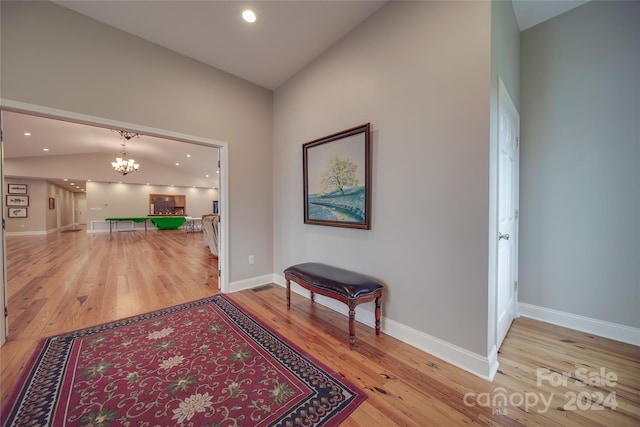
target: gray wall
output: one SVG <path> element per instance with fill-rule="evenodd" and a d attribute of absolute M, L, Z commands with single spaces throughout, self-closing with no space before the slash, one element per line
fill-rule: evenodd
<path fill-rule="evenodd" d="M 509 96 L 518 110 L 520 102 L 520 33 L 511 1 L 498 0 L 491 2 L 491 67 L 490 132 L 489 175 L 489 216 L 488 233 L 489 255 L 489 274 L 488 317 L 489 321 L 487 346 L 490 351 L 497 351 L 496 345 L 497 297 L 497 246 L 498 224 L 498 131 L 498 78 L 500 78 L 508 92 Z"/>
<path fill-rule="evenodd" d="M 51 3 L 45 2 L 3 2 L 1 18 L 1 90 L 2 98 L 227 142 L 229 146 L 229 172 L 230 280 L 235 281 L 272 273 L 273 226 L 271 161 L 272 153 L 272 92 Z M 247 259 L 248 254 L 255 254 L 255 265 L 248 266 Z"/>
<path fill-rule="evenodd" d="M 495 87 L 498 75 L 500 76 L 507 89 L 512 100 L 517 109 L 519 109 L 520 103 L 520 31 L 518 27 L 511 1 L 495 0 L 491 2 L 492 7 L 491 12 L 491 30 L 492 30 L 491 41 L 492 97 L 496 92 Z M 498 116 L 492 117 L 492 124 L 496 121 Z"/>
<path fill-rule="evenodd" d="M 591 2 L 523 32 L 521 36 L 521 110 L 522 122 L 521 133 L 520 302 L 633 327 L 640 327 L 640 47 L 640 2 Z"/>
<path fill-rule="evenodd" d="M 487 309 L 489 129 L 491 11 L 489 2 L 390 2 L 275 92 L 274 99 L 274 144 L 275 272 L 280 275 L 287 265 L 310 260 L 328 263 L 369 274 L 385 282 L 387 288 L 382 314 L 389 319 L 481 355 L 487 355 Z M 367 122 L 372 122 L 373 160 L 373 195 L 372 228 L 370 232 L 303 224 L 302 169 L 302 143 Z"/>
<path fill-rule="evenodd" d="M 29 205 L 27 208 L 27 218 L 8 218 L 8 208 L 5 208 L 6 228 L 7 233 L 46 233 L 48 226 L 47 213 L 45 207 L 45 202 L 48 192 L 47 184 L 44 180 L 28 179 L 9 179 L 5 179 L 5 187 L 8 184 L 27 184 L 27 194 L 29 197 Z"/>
<path fill-rule="evenodd" d="M 5 186 L 10 183 L 13 184 L 26 184 L 29 198 L 29 204 L 26 218 L 9 218 L 7 212 L 9 208 L 5 208 L 6 230 L 8 234 L 45 234 L 50 231 L 57 230 L 57 216 L 59 211 L 61 226 L 63 228 L 73 225 L 73 206 L 74 198 L 73 193 L 63 188 L 41 179 L 21 178 L 5 178 Z M 49 209 L 49 198 L 57 198 L 57 204 L 55 209 Z"/>

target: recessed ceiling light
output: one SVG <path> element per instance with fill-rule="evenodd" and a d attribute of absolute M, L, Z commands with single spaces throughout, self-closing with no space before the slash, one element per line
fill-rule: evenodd
<path fill-rule="evenodd" d="M 30 132 L 26 132 L 25 131 L 24 136 L 31 136 L 31 133 Z"/>
<path fill-rule="evenodd" d="M 65 178 L 65 179 L 62 180 L 65 181 L 65 182 L 69 180 Z"/>
<path fill-rule="evenodd" d="M 176 161 L 175 165 L 178 166 L 181 164 L 177 162 Z"/>
<path fill-rule="evenodd" d="M 256 21 L 256 16 L 254 12 L 248 9 L 242 12 L 242 16 L 245 21 L 249 23 L 252 23 Z"/>
<path fill-rule="evenodd" d="M 50 150 L 47 148 L 43 148 L 44 153 L 45 152 L 48 152 Z"/>
<path fill-rule="evenodd" d="M 187 154 L 186 157 L 189 158 L 192 156 L 189 154 Z"/>
<path fill-rule="evenodd" d="M 208 173 L 207 175 L 205 175 L 206 178 L 210 178 L 209 177 Z"/>

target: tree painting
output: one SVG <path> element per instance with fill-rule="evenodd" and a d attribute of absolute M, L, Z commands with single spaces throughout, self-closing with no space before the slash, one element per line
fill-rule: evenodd
<path fill-rule="evenodd" d="M 335 153 L 329 160 L 321 180 L 324 194 L 339 191 L 343 196 L 345 188 L 358 186 L 359 182 L 358 178 L 356 176 L 357 166 L 349 160 L 341 160 Z"/>
<path fill-rule="evenodd" d="M 369 219 L 370 193 L 367 183 L 370 179 L 370 156 L 369 123 L 327 137 L 312 141 L 303 145 L 304 202 L 305 224 L 313 224 L 355 228 L 369 229 Z"/>

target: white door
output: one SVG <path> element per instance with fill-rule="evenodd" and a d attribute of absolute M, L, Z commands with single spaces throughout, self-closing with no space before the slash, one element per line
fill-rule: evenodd
<path fill-rule="evenodd" d="M 87 222 L 86 210 L 87 208 L 86 198 L 82 197 L 77 199 L 77 214 L 76 223 L 85 225 Z"/>
<path fill-rule="evenodd" d="M 8 324 L 6 316 L 7 305 L 6 301 L 7 295 L 6 289 L 5 248 L 5 221 L 4 214 L 5 210 L 4 205 L 5 196 L 4 189 L 4 176 L 2 168 L 3 162 L 2 124 L 2 112 L 0 112 L 0 197 L 0 208 L 2 211 L 2 223 L 0 241 L 0 316 L 0 346 L 2 346 L 6 341 L 8 334 Z"/>
<path fill-rule="evenodd" d="M 499 79 L 498 98 L 498 192 L 498 236 L 494 237 L 498 239 L 497 294 L 497 342 L 499 348 L 513 320 L 516 316 L 518 257 L 518 233 L 519 139 L 519 115 L 503 83 Z"/>

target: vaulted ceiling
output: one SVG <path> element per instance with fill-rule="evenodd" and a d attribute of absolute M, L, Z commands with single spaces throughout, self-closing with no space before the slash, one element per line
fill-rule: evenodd
<path fill-rule="evenodd" d="M 269 89 L 274 90 L 358 25 L 388 1 L 377 0 L 241 1 L 126 1 L 96 0 L 92 1 L 58 0 L 56 3 L 97 20 Z M 513 0 L 514 10 L 520 31 L 529 28 L 586 2 L 582 0 Z M 240 14 L 246 9 L 252 9 L 258 17 L 254 23 L 245 22 Z"/>
<path fill-rule="evenodd" d="M 378 0 L 336 1 L 116 1 L 109 0 L 76 1 L 63 0 L 55 3 L 179 53 L 240 77 L 268 89 L 274 90 L 307 65 L 387 2 Z M 5 158 L 12 158 L 42 155 L 45 146 L 51 150 L 47 155 L 75 153 L 106 152 L 118 154 L 118 135 L 103 129 L 16 114 L 2 118 L 5 135 Z M 175 168 L 175 162 L 188 161 L 192 169 L 198 175 L 211 174 L 211 155 L 193 155 L 204 148 L 145 136 L 146 144 L 133 142 L 130 146 L 132 152 L 139 150 L 138 156 L 151 156 L 154 162 Z M 584 3 L 584 0 L 513 0 L 514 10 L 521 31 Z M 254 24 L 243 21 L 241 12 L 249 7 L 258 15 Z M 29 144 L 12 143 L 24 141 L 23 132 L 32 132 Z M 150 146 L 163 148 L 160 150 L 148 150 Z M 54 181 L 64 186 L 63 181 Z"/>

